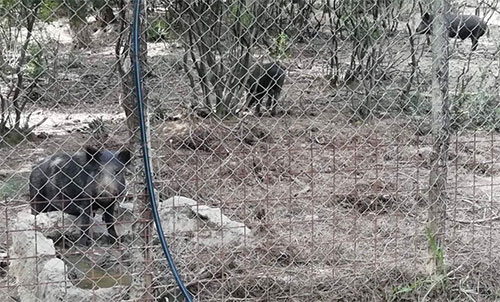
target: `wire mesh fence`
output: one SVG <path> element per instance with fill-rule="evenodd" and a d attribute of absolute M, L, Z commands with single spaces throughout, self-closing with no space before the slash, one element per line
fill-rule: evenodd
<path fill-rule="evenodd" d="M 149 144 L 159 216 L 178 271 L 195 301 L 498 301 L 500 164 L 498 87 L 500 62 L 498 51 L 498 1 L 270 0 L 144 1 L 141 18 L 141 54 Z M 163 254 L 154 226 L 145 185 L 131 60 L 132 1 L 0 0 L 0 301 L 184 301 Z"/>

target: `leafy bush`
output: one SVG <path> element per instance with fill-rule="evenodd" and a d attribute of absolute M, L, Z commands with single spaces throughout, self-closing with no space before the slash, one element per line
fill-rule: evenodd
<path fill-rule="evenodd" d="M 489 130 L 491 129 L 500 130 L 500 107 L 495 97 L 485 92 L 481 92 L 477 94 L 463 94 L 458 96 L 452 103 L 452 125 L 454 128 L 475 129 L 480 129 Z"/>
<path fill-rule="evenodd" d="M 148 42 L 157 42 L 167 40 L 168 36 L 169 28 L 169 24 L 164 19 L 160 18 L 156 18 L 151 24 L 148 28 L 147 32 L 147 36 Z"/>
<path fill-rule="evenodd" d="M 280 59 L 285 58 L 290 56 L 290 40 L 288 36 L 284 33 L 280 33 L 276 39 L 276 41 L 274 47 L 271 51 L 271 56 L 276 59 Z"/>
<path fill-rule="evenodd" d="M 30 54 L 30 58 L 27 64 L 27 73 L 32 79 L 36 79 L 40 77 L 44 74 L 45 68 L 43 60 L 44 60 L 43 55 L 43 50 L 40 46 L 36 45 L 31 45 L 28 49 L 28 53 Z"/>
<path fill-rule="evenodd" d="M 404 98 L 401 104 L 401 108 L 406 114 L 414 116 L 425 116 L 430 114 L 432 110 L 432 105 L 430 99 L 421 94 L 421 93 L 417 91 L 410 94 L 408 98 Z"/>

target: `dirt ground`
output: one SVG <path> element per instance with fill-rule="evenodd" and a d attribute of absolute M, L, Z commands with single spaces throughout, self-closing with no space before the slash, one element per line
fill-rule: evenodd
<path fill-rule="evenodd" d="M 499 300 L 500 204 L 500 138 L 498 132 L 478 129 L 453 131 L 451 139 L 448 169 L 446 229 L 443 233 L 445 262 L 448 269 L 447 279 L 437 280 L 426 275 L 428 239 L 425 230 L 429 206 L 428 195 L 432 137 L 428 130 L 430 114 L 415 116 L 398 111 L 399 92 L 409 74 L 408 34 L 402 29 L 388 47 L 387 58 L 400 62 L 377 92 L 378 102 L 369 119 L 360 122 L 347 107 L 362 97 L 362 90 L 356 83 L 335 88 L 329 86 L 325 76 L 328 46 L 321 37 L 293 45 L 291 58 L 285 60 L 287 76 L 280 104 L 281 114 L 276 117 L 245 115 L 222 122 L 198 117 L 186 109 L 194 97 L 185 74 L 174 64 L 182 59 L 182 50 L 173 43 L 148 44 L 150 60 L 157 77 L 148 79 L 150 103 L 162 108 L 167 116 L 182 115 L 181 120 L 152 121 L 152 142 L 156 185 L 163 198 L 181 194 L 203 204 L 220 207 L 232 219 L 243 222 L 252 230 L 254 239 L 240 246 L 222 246 L 216 250 L 199 245 L 187 249 L 177 241 L 187 234 L 169 234 L 172 251 L 190 290 L 202 301 L 424 301 L 495 301 Z M 0 146 L 0 195 L 0 252 L 7 250 L 9 225 L 17 211 L 27 211 L 27 178 L 31 165 L 41 157 L 59 150 L 75 151 L 87 142 L 112 148 L 120 145 L 126 135 L 123 112 L 119 103 L 120 87 L 113 66 L 113 46 L 97 45 L 91 49 L 61 56 L 62 71 L 37 104 L 32 104 L 33 122 L 49 118 L 31 137 L 18 144 Z M 500 37 L 498 24 L 491 22 L 491 36 L 481 38 L 478 51 L 471 55 L 467 93 L 495 87 L 495 75 L 499 73 L 496 41 Z M 456 42 L 450 61 L 450 91 L 454 93 L 469 55 L 470 40 Z M 429 101 L 431 54 L 423 36 L 418 38 L 418 50 L 423 52 L 419 66 L 418 89 L 424 97 L 417 101 Z M 349 64 L 350 42 L 344 41 L 339 56 L 345 71 Z M 170 275 L 158 272 L 168 286 L 158 280 L 158 292 L 173 288 Z M 92 133 L 88 123 L 100 121 L 101 131 Z M 70 52 L 69 41 L 61 39 L 62 55 Z M 109 33 L 96 33 L 102 39 Z M 11 281 L 4 275 L 3 285 Z"/>

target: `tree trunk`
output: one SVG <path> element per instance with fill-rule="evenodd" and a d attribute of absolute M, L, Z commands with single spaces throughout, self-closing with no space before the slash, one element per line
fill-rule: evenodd
<path fill-rule="evenodd" d="M 130 290 L 130 301 L 153 301 L 151 293 L 151 274 L 152 268 L 147 266 L 152 263 L 151 236 L 153 229 L 148 197 L 146 192 L 145 177 L 143 162 L 141 157 L 142 153 L 140 132 L 135 85 L 133 71 L 134 54 L 130 51 L 130 26 L 133 14 L 133 7 L 136 0 L 131 0 L 120 15 L 121 28 L 122 32 L 116 48 L 117 64 L 122 87 L 121 104 L 126 116 L 126 122 L 129 132 L 128 147 L 135 155 L 131 168 L 133 174 L 129 191 L 134 195 L 134 221 L 133 228 L 134 240 L 129 248 L 132 254 L 131 272 L 132 278 L 132 284 Z M 140 30 L 142 34 L 140 38 L 140 53 L 141 77 L 144 82 L 144 73 L 147 51 L 145 32 Z M 147 88 L 142 86 L 144 111 L 147 115 Z M 144 28 L 145 13 L 144 0 L 141 12 L 141 19 L 140 29 Z M 119 5 L 125 6 L 124 0 Z"/>
<path fill-rule="evenodd" d="M 444 240 L 443 235 L 445 231 L 446 205 L 447 198 L 445 192 L 447 173 L 447 164 L 450 130 L 450 109 L 448 95 L 448 55 L 447 32 L 445 22 L 446 5 L 444 0 L 434 0 L 433 5 L 433 10 L 435 17 L 433 24 L 434 32 L 432 43 L 433 71 L 433 75 L 432 92 L 433 96 L 432 103 L 432 124 L 433 148 L 430 158 L 431 169 L 429 177 L 429 203 L 427 227 L 427 234 L 429 242 L 428 274 L 441 274 L 445 273 L 445 269 L 443 256 L 444 246 Z"/>
<path fill-rule="evenodd" d="M 88 12 L 88 6 L 86 1 L 67 1 L 66 4 L 70 13 L 69 24 L 72 35 L 73 43 L 73 47 L 77 49 L 85 49 L 90 47 L 91 39 L 91 32 L 87 22 Z"/>

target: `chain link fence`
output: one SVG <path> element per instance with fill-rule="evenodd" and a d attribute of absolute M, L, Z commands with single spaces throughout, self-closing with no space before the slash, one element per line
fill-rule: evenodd
<path fill-rule="evenodd" d="M 306 0 L 156 0 L 143 2 L 141 21 L 141 53 L 148 134 L 159 215 L 176 265 L 195 301 L 498 301 L 499 297 L 500 150 L 498 146 L 500 125 L 499 88 L 498 1 Z M 78 301 L 184 301 L 164 257 L 153 222 L 145 184 L 130 53 L 133 0 L 0 0 L 0 301 L 36 302 Z"/>

